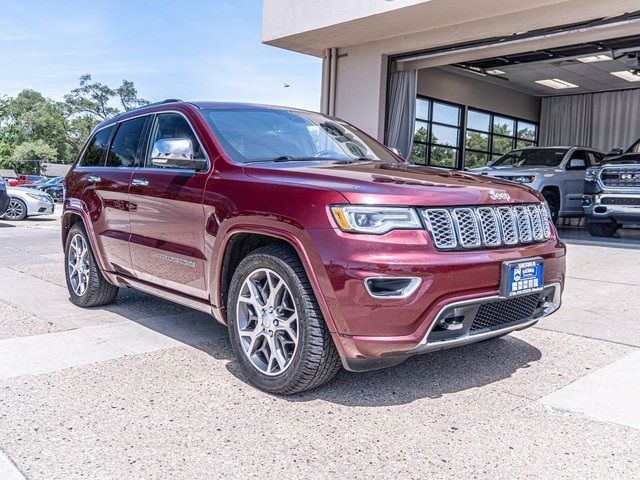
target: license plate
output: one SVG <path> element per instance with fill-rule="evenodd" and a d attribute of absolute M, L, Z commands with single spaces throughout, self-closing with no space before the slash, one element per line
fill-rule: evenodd
<path fill-rule="evenodd" d="M 543 272 L 544 265 L 541 257 L 527 259 L 503 262 L 500 294 L 504 297 L 512 297 L 537 292 L 542 290 L 544 281 Z"/>

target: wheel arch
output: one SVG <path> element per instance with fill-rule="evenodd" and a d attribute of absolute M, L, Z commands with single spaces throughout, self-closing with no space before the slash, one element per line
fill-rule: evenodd
<path fill-rule="evenodd" d="M 272 229 L 253 229 L 249 227 L 235 230 L 227 235 L 225 242 L 220 250 L 222 253 L 219 257 L 213 278 L 211 297 L 216 303 L 214 310 L 219 320 L 226 324 L 226 307 L 229 288 L 232 276 L 240 262 L 247 254 L 259 247 L 272 244 L 281 244 L 290 247 L 296 254 L 302 263 L 328 327 L 331 332 L 335 332 L 335 325 L 329 309 L 321 290 L 317 277 L 311 265 L 311 261 L 302 243 L 296 236 L 289 232 Z"/>
<path fill-rule="evenodd" d="M 556 194 L 558 198 L 559 202 L 559 216 L 561 215 L 564 209 L 564 201 L 563 196 L 562 196 L 560 187 L 557 185 L 544 185 L 540 190 L 540 192 L 544 195 L 545 192 L 552 192 Z"/>
<path fill-rule="evenodd" d="M 61 237 L 63 248 L 65 248 L 68 234 L 71 228 L 76 224 L 81 223 L 86 233 L 93 253 L 99 267 L 103 274 L 103 275 L 108 276 L 106 273 L 107 269 L 102 255 L 98 245 L 97 244 L 92 226 L 88 216 L 83 210 L 72 208 L 68 208 L 64 210 L 61 221 Z"/>

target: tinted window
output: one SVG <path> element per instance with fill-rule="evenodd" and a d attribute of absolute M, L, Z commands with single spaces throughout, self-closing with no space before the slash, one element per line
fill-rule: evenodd
<path fill-rule="evenodd" d="M 114 127 L 110 126 L 103 129 L 96 133 L 90 142 L 86 150 L 83 158 L 81 162 L 81 166 L 93 167 L 94 166 L 103 166 L 106 152 L 109 140 Z"/>
<path fill-rule="evenodd" d="M 180 114 L 169 113 L 158 115 L 152 136 L 152 143 L 158 140 L 165 139 L 182 138 L 186 138 L 191 140 L 193 146 L 195 159 L 202 159 L 206 157 L 199 141 L 186 119 Z M 153 167 L 149 157 L 147 160 L 147 167 Z"/>
<path fill-rule="evenodd" d="M 551 167 L 559 166 L 567 153 L 567 149 L 548 149 L 538 148 L 540 149 L 522 150 L 516 150 L 500 158 L 491 165 L 497 167 L 528 167 L 532 166 Z"/>
<path fill-rule="evenodd" d="M 112 142 L 107 160 L 107 166 L 122 167 L 131 167 L 135 166 L 136 159 L 139 145 L 146 119 L 146 117 L 141 117 L 135 119 L 123 122 L 118 128 Z"/>

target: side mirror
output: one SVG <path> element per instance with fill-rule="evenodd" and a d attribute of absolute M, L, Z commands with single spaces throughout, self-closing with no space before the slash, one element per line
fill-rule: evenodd
<path fill-rule="evenodd" d="M 572 158 L 569 162 L 566 168 L 568 170 L 585 170 L 586 168 L 586 163 L 584 159 Z"/>
<path fill-rule="evenodd" d="M 612 148 L 607 154 L 607 156 L 618 156 L 623 154 L 623 149 L 621 148 Z"/>
<path fill-rule="evenodd" d="M 182 168 L 199 170 L 206 165 L 206 159 L 195 159 L 193 145 L 191 140 L 186 138 L 171 138 L 158 140 L 154 142 L 151 154 L 151 160 L 153 165 L 157 167 Z"/>

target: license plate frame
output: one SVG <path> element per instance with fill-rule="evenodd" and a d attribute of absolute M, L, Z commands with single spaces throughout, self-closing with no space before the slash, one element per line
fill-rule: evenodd
<path fill-rule="evenodd" d="M 533 257 L 502 262 L 501 270 L 500 296 L 506 298 L 510 298 L 542 291 L 544 287 L 544 261 L 542 257 Z"/>

